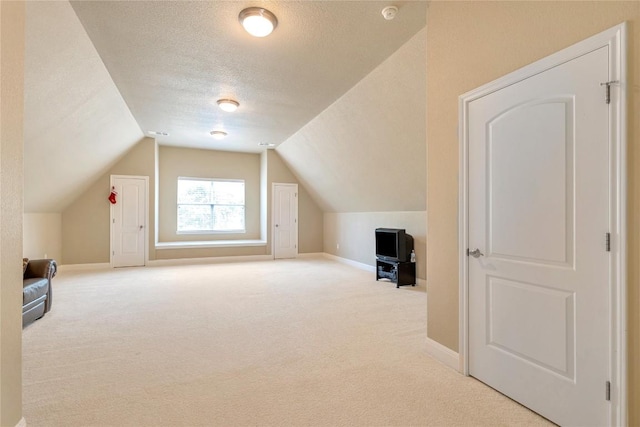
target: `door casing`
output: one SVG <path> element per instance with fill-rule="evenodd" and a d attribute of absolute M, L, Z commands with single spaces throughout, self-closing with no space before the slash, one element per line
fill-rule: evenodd
<path fill-rule="evenodd" d="M 145 221 L 143 225 L 144 231 L 144 240 L 145 246 L 144 263 L 146 267 L 149 262 L 149 227 L 148 223 L 149 213 L 149 176 L 118 175 L 110 175 L 110 188 L 113 187 L 116 179 L 141 179 L 145 181 L 145 213 L 144 217 Z M 113 219 L 114 216 L 113 205 L 110 205 L 109 225 L 110 227 L 110 245 L 109 249 L 110 259 L 110 264 L 111 268 L 114 268 L 113 252 L 114 232 Z"/>
<path fill-rule="evenodd" d="M 533 76 L 603 46 L 608 46 L 611 53 L 609 60 L 609 70 L 613 80 L 619 82 L 611 85 L 610 114 L 610 178 L 611 185 L 610 192 L 611 260 L 610 295 L 611 307 L 609 352 L 611 364 L 609 368 L 611 375 L 611 425 L 627 425 L 627 342 L 626 331 L 627 319 L 626 308 L 627 294 L 626 261 L 627 252 L 626 223 L 627 186 L 626 181 L 626 93 L 627 83 L 626 74 L 627 24 L 622 23 L 556 53 L 464 94 L 459 97 L 459 239 L 458 245 L 459 265 L 459 369 L 464 375 L 469 376 L 469 347 L 468 343 L 469 325 L 469 284 L 467 248 L 469 248 L 468 234 L 469 214 L 468 206 L 469 194 L 468 169 L 469 165 L 468 106 L 472 101 Z M 605 87 L 603 87 L 603 103 L 605 99 Z"/>

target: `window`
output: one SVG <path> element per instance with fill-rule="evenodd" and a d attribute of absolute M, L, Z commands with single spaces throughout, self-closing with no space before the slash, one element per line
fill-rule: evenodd
<path fill-rule="evenodd" d="M 245 232 L 245 186 L 243 180 L 221 180 L 190 178 L 179 177 L 178 182 L 177 209 L 177 231 L 185 233 L 204 232 Z"/>

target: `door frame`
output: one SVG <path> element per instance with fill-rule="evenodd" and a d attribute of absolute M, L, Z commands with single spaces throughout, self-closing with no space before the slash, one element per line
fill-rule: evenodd
<path fill-rule="evenodd" d="M 298 184 L 296 183 L 287 183 L 273 182 L 271 190 L 272 201 L 271 205 L 271 225 L 270 225 L 272 241 L 271 242 L 271 247 L 272 257 L 275 261 L 275 234 L 276 236 L 275 227 L 276 199 L 275 194 L 275 190 L 276 186 L 285 186 L 294 187 L 296 194 L 299 193 Z M 296 213 L 295 211 L 296 219 L 295 223 L 296 243 L 296 255 L 299 255 L 299 231 L 298 227 L 299 223 L 298 219 L 299 203 L 299 198 L 296 197 Z"/>
<path fill-rule="evenodd" d="M 468 136 L 469 104 L 475 100 L 514 84 L 604 46 L 609 46 L 609 75 L 620 83 L 611 85 L 610 122 L 614 124 L 610 129 L 610 138 L 612 142 L 610 149 L 610 201 L 609 206 L 611 234 L 610 283 L 610 329 L 609 352 L 611 384 L 611 425 L 627 425 L 627 314 L 626 310 L 627 294 L 627 242 L 626 211 L 627 203 L 626 164 L 627 126 L 626 119 L 627 97 L 626 57 L 627 45 L 627 24 L 622 23 L 549 56 L 464 94 L 459 97 L 459 210 L 458 214 L 459 234 L 458 250 L 459 262 L 459 370 L 464 376 L 469 376 L 469 347 L 468 343 L 469 325 L 469 294 L 468 257 L 466 251 L 468 247 L 468 226 L 469 222 L 468 201 L 469 193 L 468 170 L 469 165 L 468 150 L 469 140 Z M 603 103 L 605 94 L 603 87 Z"/>
<path fill-rule="evenodd" d="M 115 179 L 141 179 L 145 181 L 145 198 L 144 205 L 145 203 L 144 226 L 144 245 L 145 249 L 144 258 L 144 267 L 149 264 L 149 217 L 149 176 L 119 175 L 110 175 L 110 181 L 109 188 L 113 187 Z M 109 236 L 109 249 L 110 267 L 114 269 L 113 253 L 114 243 L 114 229 L 113 225 L 114 209 L 114 205 L 110 203 L 109 218 L 109 225 L 110 229 Z"/>

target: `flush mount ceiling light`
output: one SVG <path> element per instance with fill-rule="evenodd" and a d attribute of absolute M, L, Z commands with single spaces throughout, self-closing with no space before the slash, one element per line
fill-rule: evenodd
<path fill-rule="evenodd" d="M 278 22 L 276 16 L 271 12 L 263 8 L 257 7 L 250 7 L 241 11 L 239 15 L 239 21 L 248 33 L 256 37 L 264 37 L 270 34 L 276 27 Z"/>
<path fill-rule="evenodd" d="M 237 101 L 229 99 L 219 99 L 217 102 L 218 106 L 224 111 L 229 112 L 233 112 L 239 107 L 239 103 Z"/>
<path fill-rule="evenodd" d="M 210 134 L 213 138 L 220 140 L 226 137 L 227 135 L 227 133 L 223 131 L 217 130 L 213 131 L 211 131 Z"/>

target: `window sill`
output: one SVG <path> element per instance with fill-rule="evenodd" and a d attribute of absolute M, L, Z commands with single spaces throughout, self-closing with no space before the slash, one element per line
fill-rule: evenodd
<path fill-rule="evenodd" d="M 227 247 L 249 247 L 266 246 L 267 242 L 264 240 L 218 240 L 214 241 L 186 241 L 164 242 L 158 242 L 154 245 L 156 250 L 173 249 L 187 249 L 204 248 Z"/>
<path fill-rule="evenodd" d="M 176 235 L 209 235 L 242 234 L 246 234 L 245 228 L 240 230 L 231 230 L 219 231 L 213 230 L 183 231 L 179 231 L 181 230 L 176 231 Z"/>

